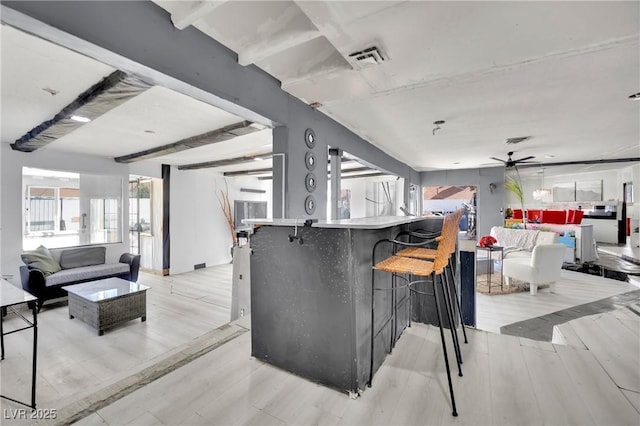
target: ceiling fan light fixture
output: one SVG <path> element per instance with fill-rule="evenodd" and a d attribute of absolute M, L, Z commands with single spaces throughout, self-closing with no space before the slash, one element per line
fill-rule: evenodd
<path fill-rule="evenodd" d="M 640 92 L 636 93 L 635 93 L 628 96 L 629 99 L 634 100 L 640 100 Z"/>

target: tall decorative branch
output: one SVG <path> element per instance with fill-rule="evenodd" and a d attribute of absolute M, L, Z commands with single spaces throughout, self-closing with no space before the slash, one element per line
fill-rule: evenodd
<path fill-rule="evenodd" d="M 509 176 L 507 176 L 504 184 L 506 189 L 513 193 L 518 200 L 520 202 L 523 214 L 523 225 L 526 230 L 526 215 L 524 207 L 524 193 L 522 188 L 521 181 L 519 173 L 517 166 L 515 168 L 517 175 L 517 180 Z"/>
<path fill-rule="evenodd" d="M 229 193 L 227 180 L 225 178 L 225 190 L 219 189 L 219 193 L 215 193 L 227 222 L 230 232 L 232 240 L 234 246 L 237 245 L 237 237 L 235 231 L 234 222 L 230 202 L 228 194 Z"/>

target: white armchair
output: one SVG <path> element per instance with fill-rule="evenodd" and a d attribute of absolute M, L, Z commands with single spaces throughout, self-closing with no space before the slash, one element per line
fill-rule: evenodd
<path fill-rule="evenodd" d="M 530 294 L 536 296 L 539 284 L 550 284 L 550 291 L 555 292 L 555 282 L 560 276 L 564 254 L 566 247 L 562 244 L 539 244 L 534 247 L 530 258 L 526 257 L 505 258 L 503 261 L 503 274 L 506 279 L 507 286 L 511 284 L 511 277 L 526 282 L 530 283 Z"/>

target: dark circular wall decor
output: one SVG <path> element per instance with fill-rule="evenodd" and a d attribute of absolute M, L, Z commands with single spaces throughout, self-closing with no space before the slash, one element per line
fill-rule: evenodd
<path fill-rule="evenodd" d="M 311 192 L 315 191 L 317 184 L 316 178 L 315 174 L 309 172 L 306 176 L 305 181 L 305 185 L 308 192 Z"/>
<path fill-rule="evenodd" d="M 315 169 L 316 163 L 316 159 L 314 154 L 312 151 L 308 151 L 305 155 L 305 164 L 307 168 L 309 171 L 313 171 Z"/>
<path fill-rule="evenodd" d="M 308 215 L 312 215 L 315 211 L 316 205 L 314 197 L 310 195 L 306 197 L 305 202 L 305 210 Z"/>
<path fill-rule="evenodd" d="M 314 132 L 312 129 L 308 128 L 305 132 L 305 142 L 308 147 L 312 149 L 315 147 L 316 143 L 316 137 Z"/>

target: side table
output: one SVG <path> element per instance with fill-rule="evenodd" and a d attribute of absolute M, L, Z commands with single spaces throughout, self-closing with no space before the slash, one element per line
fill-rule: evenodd
<path fill-rule="evenodd" d="M 493 260 L 494 262 L 493 253 L 499 253 L 499 260 L 501 264 L 503 257 L 503 247 L 494 245 L 494 246 L 483 247 L 481 246 L 476 246 L 476 252 L 486 251 L 488 256 L 487 261 L 487 277 L 486 282 L 488 286 L 488 292 L 491 293 L 491 289 L 493 270 Z M 504 279 L 502 273 L 500 273 L 500 282 L 501 292 L 503 289 L 503 281 Z M 477 261 L 479 256 L 476 256 L 476 261 Z M 478 271 L 481 268 L 477 268 Z"/>
<path fill-rule="evenodd" d="M 33 332 L 32 374 L 31 381 L 31 402 L 30 404 L 2 395 L 0 397 L 29 407 L 35 410 L 36 406 L 36 375 L 37 353 L 37 298 L 29 293 L 19 288 L 14 286 L 6 280 L 0 280 L 0 307 L 2 311 L 9 310 L 13 312 L 25 322 L 27 326 L 6 332 L 4 328 L 2 315 L 0 315 L 0 335 L 1 359 L 5 358 L 4 336 L 10 334 L 31 328 Z M 19 311 L 15 307 L 25 302 L 32 311 L 33 317 L 32 322 L 28 319 Z"/>

